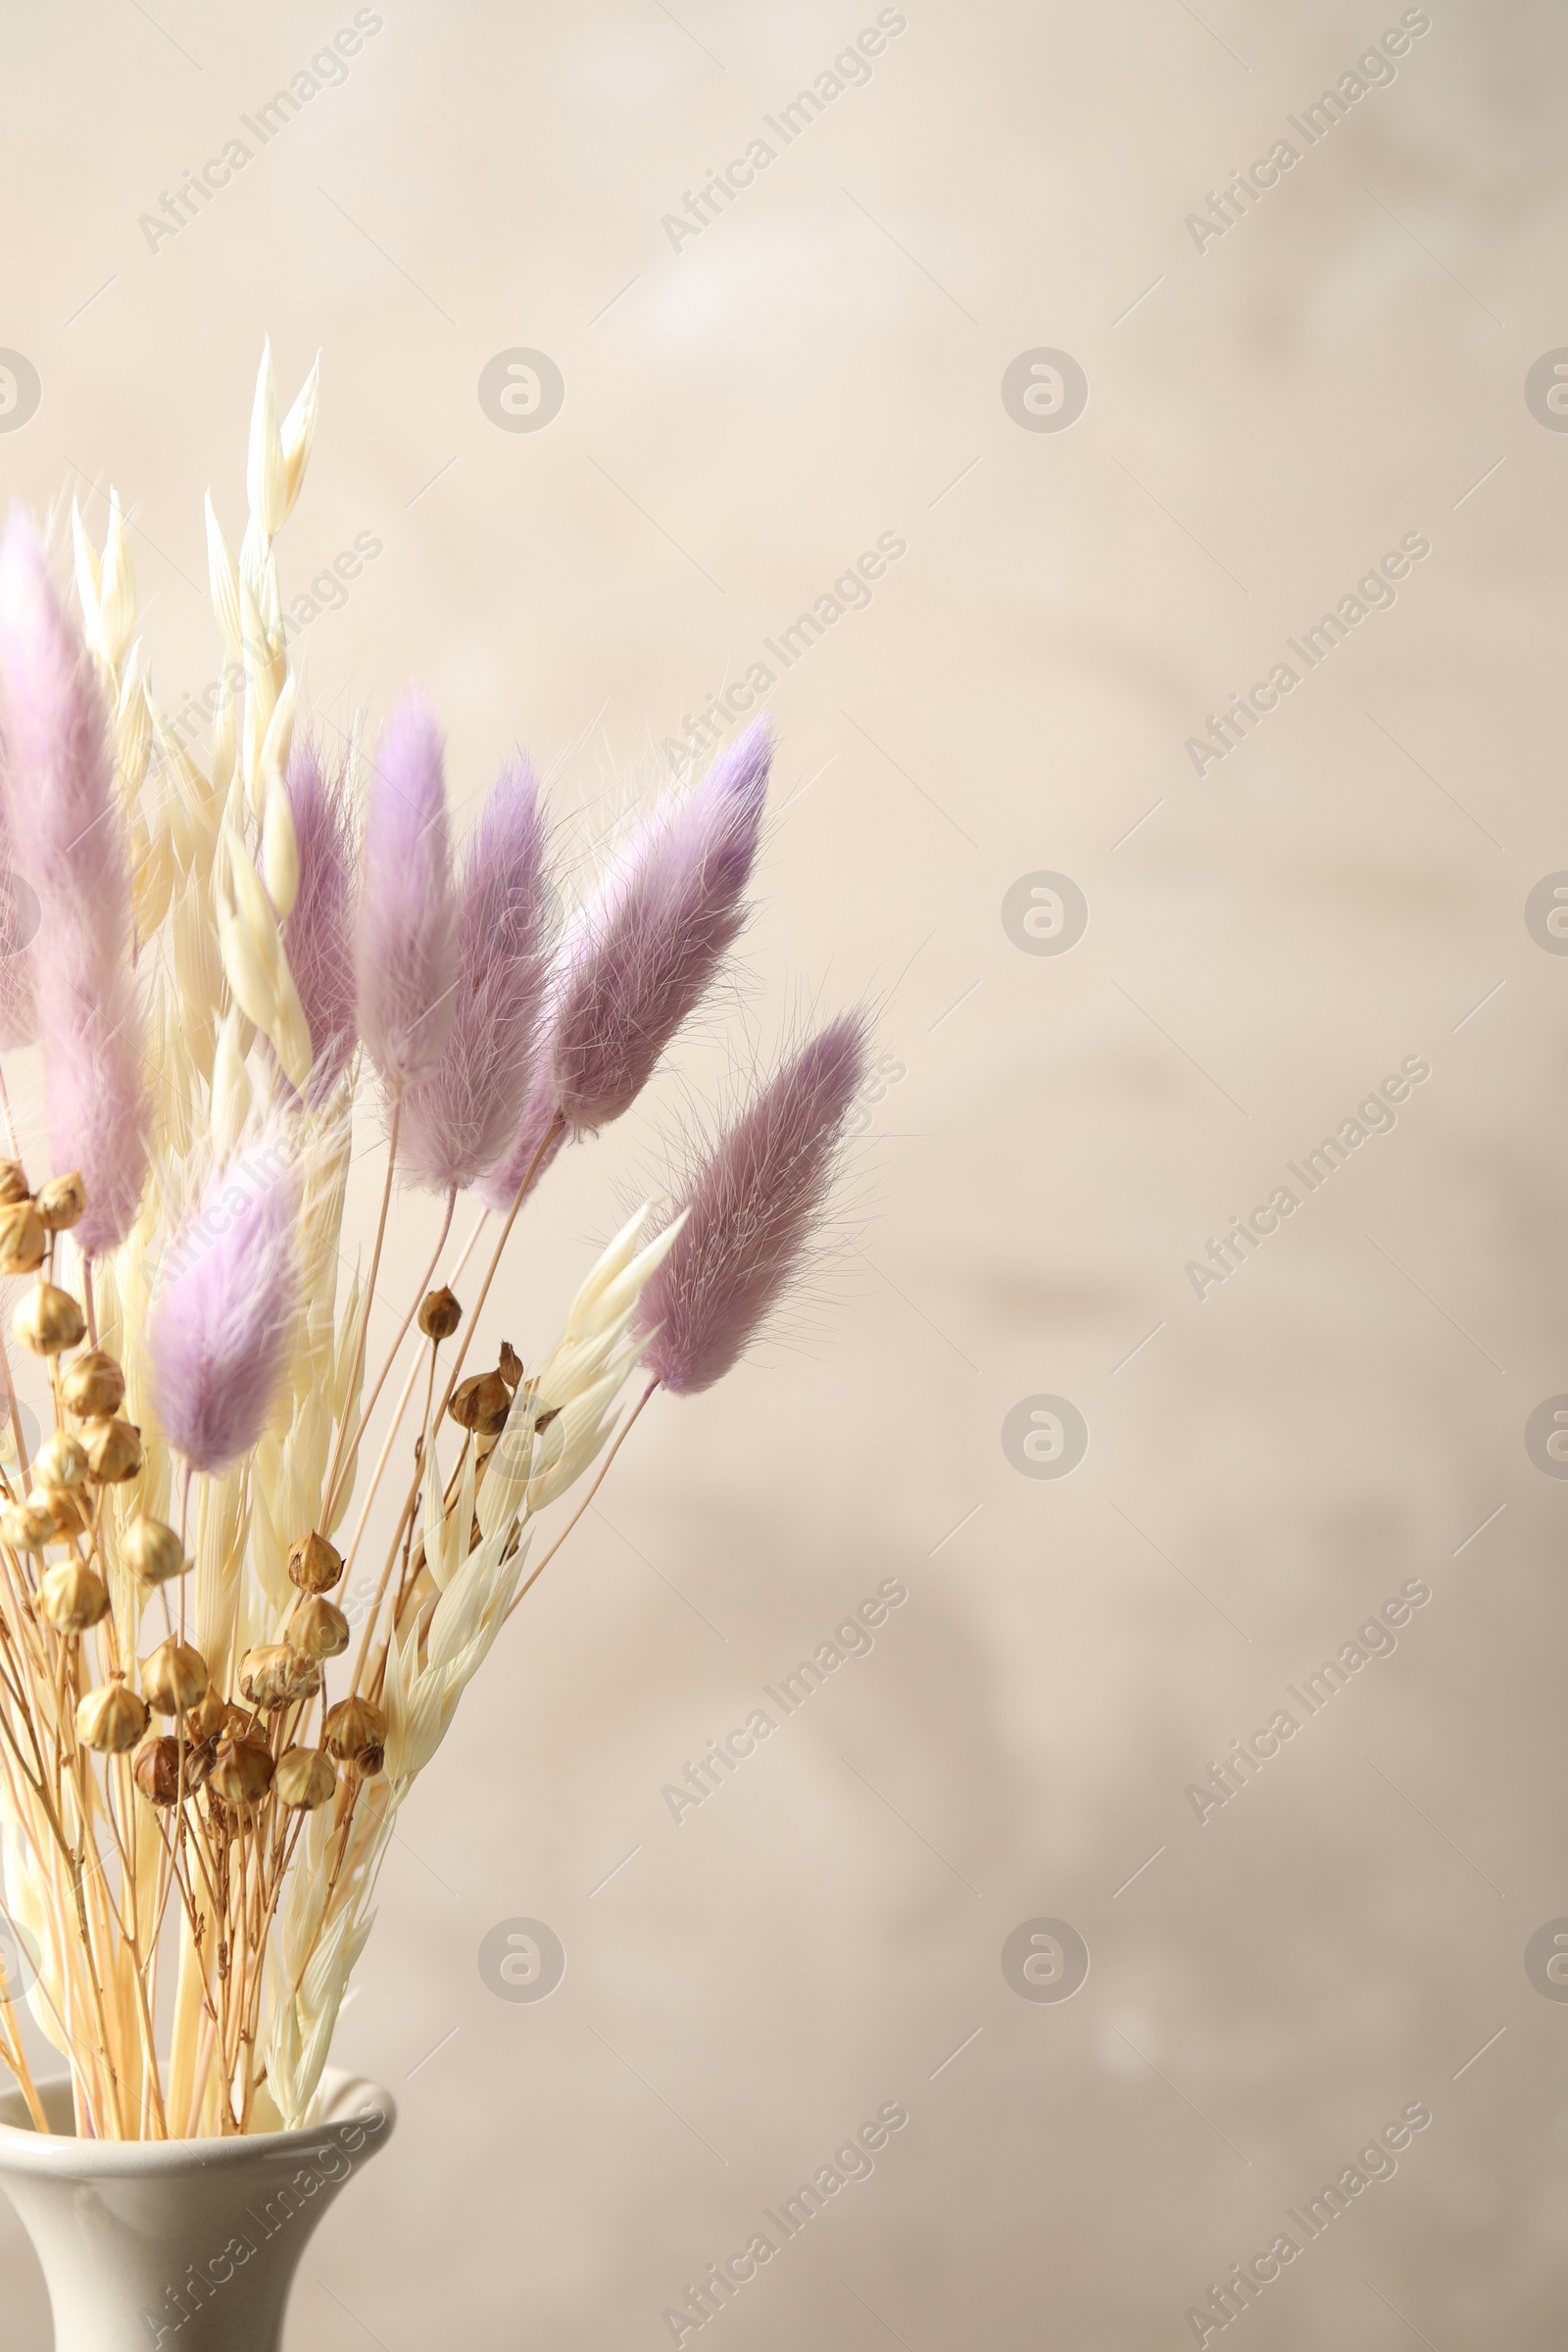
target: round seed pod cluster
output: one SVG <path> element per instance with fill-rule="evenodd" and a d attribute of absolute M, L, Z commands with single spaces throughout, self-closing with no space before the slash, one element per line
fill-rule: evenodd
<path fill-rule="evenodd" d="M 131 1776 L 140 1794 L 154 1807 L 170 1807 L 196 1793 L 213 1779 L 220 1757 L 220 1734 L 244 1735 L 249 1719 L 222 1699 L 212 1687 L 206 1662 L 196 1647 L 172 1635 L 140 1662 L 143 1730 L 131 1757 Z M 146 1728 L 149 1708 L 152 1714 L 184 1722 L 184 1735 Z M 238 1788 L 241 1779 L 229 1774 L 228 1784 Z"/>
<path fill-rule="evenodd" d="M 388 1720 L 379 1704 L 360 1696 L 341 1701 L 328 1712 L 320 1747 L 289 1746 L 277 1761 L 255 1714 L 307 1701 L 320 1690 L 324 1664 L 350 1646 L 349 1620 L 328 1595 L 344 1577 L 343 1555 L 315 1529 L 290 1547 L 287 1572 L 299 1595 L 277 1641 L 251 1648 L 239 1662 L 238 1685 L 250 1710 L 221 1696 L 199 1650 L 173 1634 L 140 1661 L 138 1692 L 118 1669 L 76 1705 L 75 1730 L 80 1744 L 106 1757 L 125 1756 L 135 1788 L 148 1804 L 167 1810 L 206 1788 L 220 1806 L 239 1813 L 264 1801 L 271 1789 L 290 1811 L 316 1810 L 336 1796 L 342 1776 L 363 1780 L 382 1771 Z M 58 1540 L 92 1532 L 92 1488 L 133 1480 L 144 1466 L 139 1428 L 123 1417 L 124 1372 L 106 1348 L 84 1347 L 85 1319 L 75 1298 L 46 1278 L 52 1235 L 76 1225 L 87 1204 L 79 1172 L 53 1178 L 33 1194 L 19 1163 L 0 1159 L 0 1275 L 37 1275 L 13 1314 L 15 1336 L 32 1352 L 54 1360 L 56 1394 L 70 1425 L 51 1433 L 32 1460 L 34 1486 L 24 1501 L 0 1501 L 0 1544 L 38 1556 Z M 37 1576 L 38 1614 L 60 1637 L 79 1638 L 109 1615 L 110 1595 L 99 1570 L 73 1556 Z M 190 1565 L 176 1530 L 147 1514 L 135 1514 L 122 1528 L 118 1554 L 143 1591 L 184 1574 Z M 465 1385 L 454 1402 L 454 1417 L 479 1437 L 496 1436 L 504 1423 L 519 1369 L 514 1360 Z M 419 1329 L 438 1343 L 460 1326 L 463 1309 L 450 1291 L 431 1292 L 419 1311 Z M 157 1729 L 154 1716 L 173 1721 L 172 1730 Z"/>
<path fill-rule="evenodd" d="M 80 1436 L 57 1430 L 40 1449 L 34 1468 L 38 1483 L 28 1504 L 49 1517 L 55 1536 L 73 1536 L 86 1531 L 90 1516 L 74 1493 L 85 1483 L 118 1484 L 138 1476 L 144 1459 L 138 1427 L 118 1417 L 124 1396 L 123 1372 L 107 1351 L 94 1347 L 58 1370 L 58 1394 L 63 1409 L 84 1425 Z M 44 1263 L 50 1235 L 75 1226 L 87 1206 L 86 1193 L 79 1171 L 54 1177 L 32 1196 L 19 1162 L 0 1160 L 0 1275 L 37 1271 Z M 40 1275 L 14 1311 L 13 1329 L 20 1342 L 34 1353 L 58 1359 L 78 1348 L 87 1332 L 81 1308 L 71 1295 Z M 38 1549 L 39 1520 L 24 1525 L 12 1510 L 0 1522 L 0 1539 L 27 1549 Z"/>
<path fill-rule="evenodd" d="M 51 1179 L 33 1195 L 20 1161 L 0 1159 L 0 1214 L 17 1209 L 28 1209 L 42 1231 L 51 1232 L 68 1229 L 77 1224 L 87 1205 L 86 1190 L 78 1170 Z M 6 1267 L 7 1272 L 26 1269 Z M 44 1253 L 39 1250 L 37 1263 Z"/>

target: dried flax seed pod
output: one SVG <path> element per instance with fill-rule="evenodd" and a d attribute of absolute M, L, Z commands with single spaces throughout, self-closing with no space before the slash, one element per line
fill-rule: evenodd
<path fill-rule="evenodd" d="M 236 1808 L 255 1803 L 265 1796 L 271 1783 L 274 1767 L 270 1749 L 259 1740 L 226 1738 L 219 1741 L 210 1777 L 210 1787 L 229 1807 Z"/>
<path fill-rule="evenodd" d="M 38 1483 L 47 1489 L 66 1490 L 78 1486 L 86 1475 L 87 1457 L 84 1448 L 76 1439 L 65 1431 L 55 1431 L 34 1453 L 32 1467 Z"/>
<path fill-rule="evenodd" d="M 285 1706 L 315 1695 L 320 1690 L 321 1668 L 284 1642 L 259 1645 L 246 1652 L 240 1663 L 239 1681 L 241 1691 L 255 1706 L 270 1709 Z"/>
<path fill-rule="evenodd" d="M 144 1695 L 158 1714 L 173 1717 L 198 1705 L 209 1688 L 208 1667 L 199 1650 L 172 1636 L 154 1649 L 141 1665 L 141 1683 Z"/>
<path fill-rule="evenodd" d="M 448 1407 L 450 1415 L 461 1426 L 481 1437 L 497 1437 L 504 1427 L 511 1407 L 512 1396 L 499 1370 L 468 1378 L 459 1386 Z"/>
<path fill-rule="evenodd" d="M 198 1743 L 213 1740 L 220 1733 L 231 1730 L 230 1715 L 236 1713 L 215 1689 L 211 1685 L 187 1713 L 187 1734 L 191 1740 Z"/>
<path fill-rule="evenodd" d="M 158 1807 L 169 1807 L 176 1802 L 180 1786 L 179 1740 L 169 1735 L 148 1734 L 137 1745 L 131 1759 L 132 1778 L 139 1791 L 147 1801 Z M 192 1786 L 187 1752 L 185 1786 L 187 1792 Z"/>
<path fill-rule="evenodd" d="M 163 1522 L 146 1515 L 139 1515 L 130 1522 L 121 1539 L 120 1551 L 122 1560 L 142 1583 L 150 1585 L 161 1583 L 183 1572 L 186 1564 L 182 1546 L 175 1531 Z"/>
<path fill-rule="evenodd" d="M 290 1579 L 299 1590 L 309 1594 L 322 1593 L 335 1587 L 343 1575 L 344 1563 L 341 1555 L 333 1544 L 318 1533 L 313 1532 L 290 1546 L 286 1570 Z"/>
<path fill-rule="evenodd" d="M 77 1346 L 86 1331 L 81 1309 L 66 1291 L 42 1281 L 26 1293 L 14 1313 L 13 1328 L 17 1339 L 33 1352 L 50 1356 Z"/>
<path fill-rule="evenodd" d="M 114 1358 L 102 1349 L 92 1349 L 76 1357 L 61 1377 L 60 1394 L 64 1408 L 78 1418 L 101 1419 L 117 1414 L 124 1396 L 125 1387 L 123 1373 Z"/>
<path fill-rule="evenodd" d="M 85 1532 L 88 1525 L 87 1498 L 81 1492 L 40 1485 L 31 1491 L 28 1497 L 29 1505 L 43 1510 L 49 1515 L 55 1536 L 74 1536 Z"/>
<path fill-rule="evenodd" d="M 29 1503 L 0 1505 L 0 1542 L 15 1551 L 38 1553 L 56 1538 L 52 1515 L 41 1506 Z"/>
<path fill-rule="evenodd" d="M 373 1777 L 383 1769 L 387 1723 L 385 1712 L 375 1702 L 358 1696 L 338 1702 L 327 1714 L 324 1729 L 324 1745 L 333 1756 L 365 1777 Z"/>
<path fill-rule="evenodd" d="M 86 1693 L 77 1706 L 75 1722 L 77 1736 L 83 1744 L 101 1753 L 123 1753 L 134 1746 L 147 1728 L 148 1710 L 143 1700 L 127 1689 L 122 1679 L 117 1677 L 105 1686 Z"/>
<path fill-rule="evenodd" d="M 439 1343 L 454 1335 L 460 1325 L 463 1311 L 459 1301 L 450 1288 L 443 1288 L 426 1295 L 419 1308 L 417 1318 L 418 1328 L 423 1335 Z"/>
<path fill-rule="evenodd" d="M 134 1425 L 120 1419 L 108 1419 L 94 1425 L 86 1446 L 89 1476 L 99 1484 L 121 1483 L 135 1477 L 142 1469 L 143 1453 L 139 1430 Z"/>
<path fill-rule="evenodd" d="M 283 1633 L 286 1643 L 304 1657 L 318 1663 L 341 1654 L 350 1644 L 350 1626 L 345 1613 L 319 1593 L 305 1598 L 295 1608 Z"/>
<path fill-rule="evenodd" d="M 23 1201 L 0 1206 L 0 1273 L 15 1275 L 35 1271 L 42 1262 L 46 1251 L 47 1238 L 44 1226 L 32 1202 Z"/>
<path fill-rule="evenodd" d="M 76 1636 L 90 1629 L 107 1614 L 110 1604 L 106 1587 L 98 1573 L 80 1561 L 71 1560 L 43 1574 L 38 1587 L 38 1611 L 55 1631 L 64 1636 Z"/>
<path fill-rule="evenodd" d="M 20 1161 L 0 1159 L 0 1205 L 10 1205 L 28 1200 L 31 1193 Z"/>
<path fill-rule="evenodd" d="M 329 1800 L 336 1791 L 337 1776 L 330 1757 L 320 1749 L 290 1747 L 276 1765 L 274 1785 L 279 1799 L 287 1808 L 298 1810 L 313 1810 Z"/>
<path fill-rule="evenodd" d="M 53 1178 L 39 1189 L 35 1201 L 36 1212 L 42 1225 L 50 1231 L 65 1230 L 74 1226 L 83 1214 L 87 1204 L 85 1188 L 79 1172 L 73 1171 L 63 1176 Z"/>

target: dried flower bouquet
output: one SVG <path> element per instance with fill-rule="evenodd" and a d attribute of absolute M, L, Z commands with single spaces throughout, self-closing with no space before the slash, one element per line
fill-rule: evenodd
<path fill-rule="evenodd" d="M 69 615 L 30 520 L 14 511 L 0 548 L 0 1049 L 41 1048 L 50 1179 L 33 1185 L 0 1081 L 0 1274 L 29 1277 L 10 1328 L 47 1372 L 53 1428 L 28 1460 L 11 1361 L 0 1351 L 15 1455 L 0 1497 L 0 1859 L 32 2019 L 72 2068 L 77 2132 L 118 2139 L 241 2132 L 308 2121 L 400 1800 L 441 1743 L 464 1689 L 587 1502 L 530 1562 L 534 1521 L 612 1456 L 654 1390 L 699 1392 L 730 1368 L 795 1273 L 823 1205 L 865 1057 L 863 1016 L 848 1014 L 794 1051 L 736 1122 L 695 1160 L 672 1213 L 635 1215 L 586 1275 L 551 1352 L 466 1373 L 470 1341 L 524 1200 L 567 1139 L 593 1133 L 633 1103 L 743 927 L 771 750 L 758 724 L 625 839 L 558 931 L 546 816 L 527 761 L 508 763 L 455 856 L 436 720 L 416 694 L 392 712 L 363 778 L 354 745 L 334 768 L 297 727 L 273 545 L 302 489 L 318 408 L 315 370 L 281 423 L 265 354 L 248 442 L 248 519 L 237 561 L 207 502 L 211 590 L 224 649 L 205 767 L 158 709 L 134 635 L 137 595 L 118 498 L 100 555 L 72 509 L 77 620 Z M 440 1239 L 380 1363 L 366 1363 L 394 1181 L 427 1188 L 445 1202 Z M 385 1178 L 368 1274 L 339 1282 L 339 1241 L 357 1108 L 384 1127 Z M 386 1480 L 397 1516 L 358 1642 L 334 1595 L 360 1552 Z M 46 2129 L 9 1980 L 0 1982 L 0 2053 Z M 479 1221 L 438 1283 L 458 1194 L 478 1195 Z M 483 1274 L 466 1308 L 454 1291 L 483 1235 Z"/>

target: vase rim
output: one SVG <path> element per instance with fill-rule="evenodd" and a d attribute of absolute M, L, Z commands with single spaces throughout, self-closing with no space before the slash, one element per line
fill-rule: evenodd
<path fill-rule="evenodd" d="M 167 2139 L 108 2140 L 78 2138 L 74 2131 L 39 2133 L 26 2117 L 25 2102 L 20 2088 L 0 2093 L 0 2170 L 88 2179 L 133 2175 L 142 2176 L 237 2165 L 305 2152 L 331 2134 L 342 2146 L 345 2131 L 364 2131 L 374 2116 L 374 2146 L 380 2146 L 397 2122 L 397 2104 L 388 2090 L 371 2080 L 330 2067 L 325 2068 L 313 2105 L 319 2111 L 308 2125 L 276 2132 Z M 71 2091 L 70 2074 L 37 2079 L 37 2088 L 47 2110 L 52 2098 Z"/>

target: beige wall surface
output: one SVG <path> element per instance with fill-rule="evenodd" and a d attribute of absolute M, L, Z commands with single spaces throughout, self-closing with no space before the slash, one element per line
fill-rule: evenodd
<path fill-rule="evenodd" d="M 736 988 L 632 1117 L 556 1166 L 485 1326 L 534 1357 L 624 1199 L 659 1176 L 674 1124 L 805 1017 L 870 996 L 886 1062 L 864 1113 L 837 1261 L 780 1337 L 709 1397 L 651 1407 L 577 1535 L 495 1654 L 401 1823 L 339 2050 L 399 2099 L 397 2139 L 328 2217 L 300 2273 L 290 2345 L 823 2348 L 1405 2347 L 1558 2344 L 1568 2226 L 1568 2008 L 1531 1938 L 1568 1914 L 1564 1465 L 1546 1446 L 1567 1381 L 1568 958 L 1549 918 L 1568 855 L 1561 637 L 1568 312 L 1561 146 L 1568 34 L 1545 8 L 1142 0 L 1102 8 L 585 0 L 570 8 L 15 0 L 0 19 L 5 486 L 39 508 L 74 490 L 101 538 L 111 482 L 129 506 L 155 687 L 175 706 L 212 675 L 201 494 L 238 533 L 251 386 L 269 334 L 286 399 L 321 350 L 323 412 L 307 492 L 279 549 L 309 705 L 329 734 L 422 678 L 439 709 L 465 821 L 514 741 L 549 770 L 568 858 L 667 776 L 686 726 L 760 663 L 780 740 L 761 901 Z M 792 2239 L 763 2219 L 890 2104 L 909 2119 Z M 763 1695 L 889 1581 L 906 1596 L 794 1715 Z M 506 1999 L 487 1936 L 539 1920 L 567 1955 L 548 2000 Z M 42 2283 L 9 2211 L 0 2212 L 5 2352 L 48 2343 Z M 778 1727 L 713 1794 L 674 1818 L 664 1788 L 759 1706 Z M 698 2329 L 662 2316 L 760 2230 L 780 2250 Z M 1187 2316 L 1283 2234 L 1295 2242 L 1224 2327 Z M 399 1197 L 392 1262 L 430 1246 L 428 1206 Z M 351 1196 L 351 1247 L 368 1239 L 377 1182 L 368 1155 Z M 866 595 L 833 585 L 879 544 L 888 558 Z M 1305 2203 L 1343 2178 L 1345 2209 L 1310 2234 Z M 378 548 L 344 591 L 329 568 L 359 539 Z M 1262 1731 L 1225 1800 L 1200 1787 Z"/>

